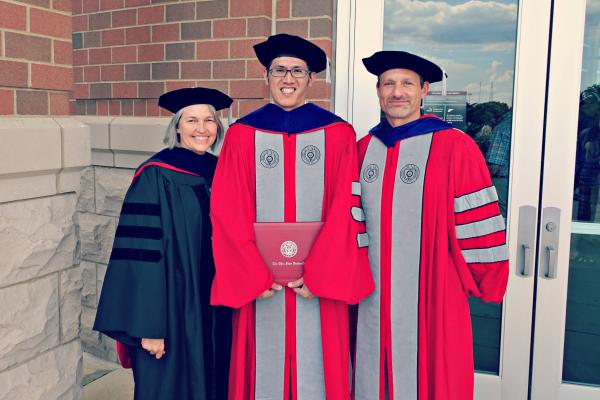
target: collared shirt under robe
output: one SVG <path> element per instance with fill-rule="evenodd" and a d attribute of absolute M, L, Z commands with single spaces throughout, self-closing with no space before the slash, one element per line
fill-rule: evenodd
<path fill-rule="evenodd" d="M 243 118 L 229 128 L 216 170 L 211 201 L 211 212 L 216 273 L 212 289 L 212 304 L 233 306 L 233 335 L 229 400 L 265 399 L 289 400 L 349 399 L 349 340 L 347 304 L 355 304 L 370 293 L 374 287 L 368 264 L 367 241 L 360 206 L 355 134 L 351 126 L 333 114 L 309 103 L 288 112 L 273 104 L 269 104 Z M 300 222 L 325 221 L 304 266 L 304 282 L 316 298 L 304 299 L 287 287 L 268 299 L 254 301 L 263 292 L 272 286 L 273 278 L 256 249 L 253 222 Z"/>
<path fill-rule="evenodd" d="M 209 215 L 210 187 L 217 160 L 215 156 L 208 153 L 200 155 L 183 148 L 161 150 L 138 168 L 123 203 L 112 252 L 102 290 L 94 328 L 119 341 L 131 359 L 135 384 L 135 400 L 221 400 L 226 398 L 231 334 L 231 309 L 210 306 L 210 290 L 214 273 L 211 242 L 211 227 Z M 159 360 L 140 347 L 141 338 L 164 338 L 166 354 Z"/>
<path fill-rule="evenodd" d="M 508 254 L 505 237 L 505 224 L 498 207 L 496 191 L 492 185 L 484 159 L 474 141 L 465 134 L 433 116 L 427 115 L 406 125 L 393 128 L 384 120 L 358 143 L 363 206 L 370 243 L 369 257 L 376 288 L 374 294 L 359 304 L 356 338 L 354 399 L 362 400 L 392 399 L 431 400 L 472 400 L 474 378 L 471 322 L 467 297 L 474 296 L 486 301 L 500 302 L 505 292 L 508 275 Z"/>

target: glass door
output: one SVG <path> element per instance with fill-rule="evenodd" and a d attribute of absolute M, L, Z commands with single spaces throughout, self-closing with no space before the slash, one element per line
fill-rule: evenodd
<path fill-rule="evenodd" d="M 375 90 L 375 78 L 364 70 L 360 59 L 382 49 L 408 50 L 432 59 L 445 69 L 449 76 L 446 96 L 434 95 L 424 105 L 427 110 L 462 124 L 462 128 L 476 140 L 485 155 L 500 197 L 507 222 L 511 272 L 506 296 L 501 306 L 471 302 L 474 337 L 476 399 L 589 400 L 600 397 L 600 0 L 454 0 L 436 1 L 414 0 L 338 1 L 336 71 L 348 71 L 336 79 L 335 111 L 352 122 L 360 137 L 379 121 L 379 110 Z"/>
<path fill-rule="evenodd" d="M 535 308 L 531 392 L 531 400 L 571 399 L 600 399 L 600 210 L 598 197 L 600 160 L 600 0 L 558 1 L 554 3 L 545 145 L 539 254 Z"/>
<path fill-rule="evenodd" d="M 429 58 L 441 65 L 449 75 L 445 97 L 439 83 L 430 89 L 437 92 L 424 105 L 425 109 L 455 122 L 479 144 L 499 192 L 508 229 L 508 241 L 511 254 L 508 290 L 502 305 L 487 304 L 471 300 L 474 340 L 475 368 L 475 398 L 480 399 L 526 399 L 528 394 L 535 274 L 535 246 L 540 184 L 546 91 L 546 78 L 551 8 L 551 2 L 544 0 L 492 0 L 478 1 L 456 0 L 437 1 L 413 0 L 338 1 L 335 111 L 353 124 L 360 138 L 379 121 L 379 108 L 375 90 L 376 79 L 364 69 L 360 60 L 381 49 L 407 50 Z"/>

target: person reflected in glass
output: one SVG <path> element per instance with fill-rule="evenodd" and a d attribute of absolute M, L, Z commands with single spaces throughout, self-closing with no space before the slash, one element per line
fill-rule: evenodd
<path fill-rule="evenodd" d="M 167 148 L 155 154 L 137 168 L 123 204 L 107 271 L 100 297 L 94 329 L 117 340 L 117 350 L 123 366 L 132 367 L 135 384 L 134 400 L 221 400 L 226 398 L 231 332 L 231 314 L 228 308 L 210 306 L 210 288 L 215 271 L 211 245 L 212 230 L 209 215 L 211 185 L 218 158 L 209 152 L 223 135 L 223 127 L 216 112 L 231 105 L 232 99 L 217 90 L 204 88 L 185 88 L 163 94 L 158 101 L 160 106 L 174 113 L 167 128 L 164 141 Z"/>
<path fill-rule="evenodd" d="M 489 124 L 484 124 L 478 132 L 472 137 L 480 149 L 482 153 L 486 153 L 488 149 L 490 140 L 490 136 L 492 131 L 492 126 Z"/>
<path fill-rule="evenodd" d="M 596 212 L 598 204 L 598 191 L 599 187 L 598 180 L 600 169 L 600 121 L 594 121 L 591 126 L 582 130 L 578 139 L 578 147 L 577 152 L 579 153 L 577 158 L 581 160 L 581 165 L 578 176 L 578 197 L 577 220 L 582 221 L 597 221 Z"/>
<path fill-rule="evenodd" d="M 486 160 L 492 180 L 498 195 L 498 204 L 502 215 L 506 220 L 508 203 L 508 186 L 512 124 L 512 110 L 508 110 L 501 118 L 500 121 L 492 130 L 490 136 L 489 145 L 486 156 Z"/>

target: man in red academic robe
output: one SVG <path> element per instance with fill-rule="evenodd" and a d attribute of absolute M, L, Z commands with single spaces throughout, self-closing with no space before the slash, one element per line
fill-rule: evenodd
<path fill-rule="evenodd" d="M 229 128 L 219 159 L 212 188 L 211 212 L 216 273 L 212 289 L 211 304 L 233 307 L 233 336 L 229 391 L 229 400 L 267 399 L 290 400 L 348 399 L 350 395 L 348 304 L 355 304 L 373 291 L 374 286 L 368 263 L 367 251 L 368 239 L 364 230 L 364 216 L 360 205 L 355 134 L 351 126 L 335 115 L 310 103 L 305 104 L 306 92 L 318 72 L 325 70 L 326 54 L 314 44 L 295 36 L 279 34 L 254 47 L 259 60 L 265 67 L 264 78 L 274 102 L 242 118 Z M 257 250 L 253 222 L 300 222 L 323 221 L 323 226 L 305 262 L 303 277 L 284 288 L 276 283 Z"/>
<path fill-rule="evenodd" d="M 501 302 L 505 291 L 508 271 L 504 221 L 499 211 L 497 197 L 482 155 L 471 138 L 433 115 L 420 115 L 420 105 L 428 90 L 429 82 L 441 81 L 444 73 L 436 64 L 415 55 L 397 51 L 382 51 L 362 60 L 368 71 L 378 76 L 377 91 L 384 119 L 358 143 L 362 200 L 369 239 L 369 257 L 376 286 L 374 294 L 359 304 L 356 335 L 354 396 L 355 400 L 394 399 L 433 400 L 472 400 L 474 376 L 471 326 L 467 297 L 474 296 L 486 301 Z"/>

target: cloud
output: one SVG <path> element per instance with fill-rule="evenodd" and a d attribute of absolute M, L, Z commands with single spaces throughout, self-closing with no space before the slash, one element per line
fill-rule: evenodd
<path fill-rule="evenodd" d="M 500 43 L 495 43 L 485 44 L 480 47 L 481 52 L 512 52 L 514 51 L 515 43 L 513 42 L 504 42 Z"/>
<path fill-rule="evenodd" d="M 498 69 L 498 67 L 503 63 L 500 61 L 496 60 L 492 60 L 490 67 L 490 69 L 493 75 L 495 75 Z"/>
<path fill-rule="evenodd" d="M 494 82 L 499 83 L 508 83 L 512 84 L 514 80 L 514 71 L 511 69 L 507 69 L 501 74 L 497 74 L 494 78 Z"/>
<path fill-rule="evenodd" d="M 471 72 L 477 67 L 474 65 L 469 63 L 465 63 L 458 60 L 451 59 L 440 57 L 434 53 L 427 51 L 431 49 L 423 49 L 418 51 L 419 56 L 431 61 L 438 65 L 442 67 L 446 72 L 451 71 L 455 74 L 457 73 L 462 74 Z"/>
<path fill-rule="evenodd" d="M 600 3 L 593 1 L 588 1 L 586 7 L 586 15 L 596 17 L 600 16 Z"/>
<path fill-rule="evenodd" d="M 492 60 L 487 70 L 488 78 L 483 80 L 480 82 L 470 82 L 465 85 L 465 89 L 469 94 L 469 101 L 478 102 L 480 97 L 482 101 L 487 101 L 492 99 L 498 101 L 502 101 L 511 104 L 512 102 L 512 87 L 514 75 L 513 69 L 502 68 L 503 63 L 497 60 Z M 492 81 L 494 85 L 492 94 Z"/>
<path fill-rule="evenodd" d="M 431 45 L 436 46 L 447 44 L 466 46 L 478 45 L 496 49 L 513 50 L 516 36 L 517 16 L 517 5 L 491 1 L 472 0 L 459 4 L 449 4 L 445 2 L 437 1 L 402 0 L 385 0 L 386 19 L 384 31 L 384 41 L 402 43 L 417 41 L 423 46 Z"/>

